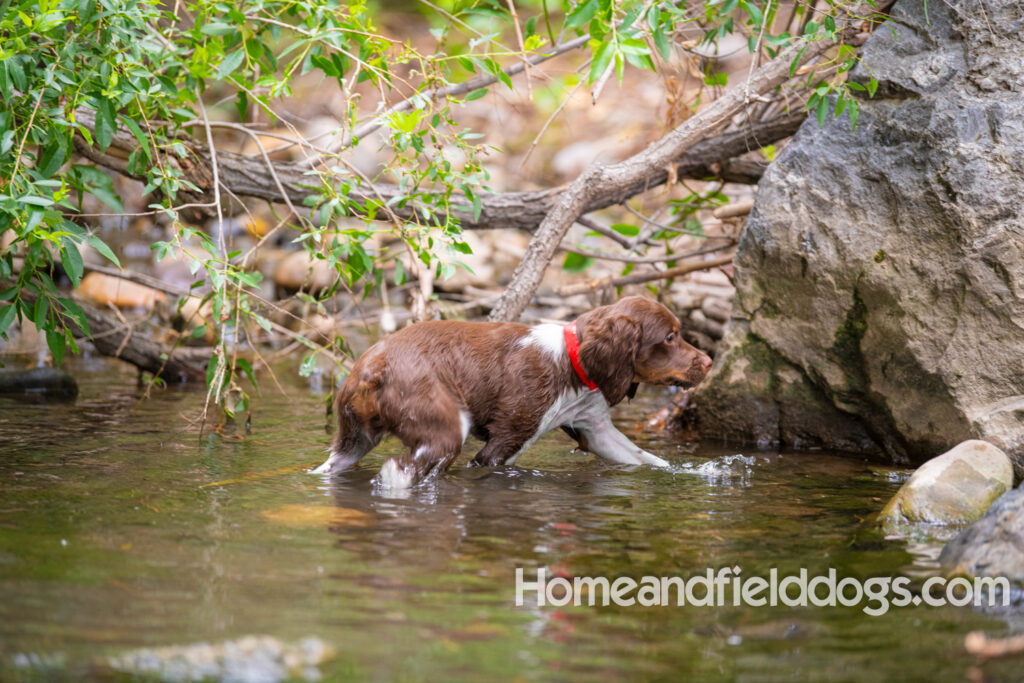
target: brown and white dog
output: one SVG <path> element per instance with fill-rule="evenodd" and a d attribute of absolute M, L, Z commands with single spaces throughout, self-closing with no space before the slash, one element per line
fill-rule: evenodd
<path fill-rule="evenodd" d="M 617 463 L 667 465 L 666 461 L 637 447 L 613 426 L 608 409 L 634 393 L 638 382 L 693 387 L 703 379 L 712 364 L 710 358 L 681 339 L 679 320 L 663 305 L 640 297 L 630 297 L 588 312 L 569 325 L 435 321 L 412 325 L 376 343 L 359 358 L 335 399 L 339 425 L 328 459 L 313 472 L 331 474 L 350 468 L 379 443 L 385 432 L 395 434 L 410 451 L 406 455 L 387 461 L 380 471 L 380 484 L 389 488 L 408 488 L 431 473 L 443 473 L 458 456 L 469 433 L 486 442 L 471 464 L 491 467 L 513 463 L 541 435 L 561 426 L 582 448 Z"/>

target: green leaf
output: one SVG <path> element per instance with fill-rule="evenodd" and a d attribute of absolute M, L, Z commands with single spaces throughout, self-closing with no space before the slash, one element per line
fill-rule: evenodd
<path fill-rule="evenodd" d="M 819 127 L 823 127 L 827 118 L 829 111 L 829 103 L 828 98 L 820 95 L 816 111 L 817 120 Z"/>
<path fill-rule="evenodd" d="M 671 56 L 671 47 L 663 25 L 660 25 L 654 30 L 653 35 L 655 45 L 663 60 L 669 60 Z"/>
<path fill-rule="evenodd" d="M 304 359 L 300 366 L 299 371 L 300 376 L 305 377 L 309 377 L 315 368 L 316 360 L 314 355 L 310 355 Z"/>
<path fill-rule="evenodd" d="M 58 171 L 64 163 L 66 159 L 66 152 L 63 142 L 63 137 L 59 137 L 58 140 L 44 149 L 40 157 L 38 165 L 38 171 L 43 178 L 48 178 Z"/>
<path fill-rule="evenodd" d="M 598 0 L 587 0 L 577 5 L 567 16 L 564 25 L 565 28 L 572 28 L 585 25 L 594 17 L 599 6 Z"/>
<path fill-rule="evenodd" d="M 116 256 L 107 244 L 94 235 L 88 235 L 86 238 L 86 242 L 108 260 L 112 262 L 116 266 L 120 268 L 121 266 Z"/>
<path fill-rule="evenodd" d="M 94 134 L 100 152 L 105 151 L 109 147 L 116 129 L 116 114 L 113 103 L 108 99 L 105 98 L 100 100 L 96 116 Z"/>
<path fill-rule="evenodd" d="M 764 21 L 764 15 L 760 7 L 759 7 L 753 2 L 745 2 L 740 3 L 741 7 L 747 12 L 753 25 L 757 26 L 761 26 Z"/>
<path fill-rule="evenodd" d="M 251 363 L 247 359 L 241 358 L 236 359 L 236 367 L 241 370 L 254 386 L 258 386 Z"/>
<path fill-rule="evenodd" d="M 725 86 L 728 82 L 728 73 L 722 72 L 707 75 L 704 79 L 705 84 L 712 86 Z"/>
<path fill-rule="evenodd" d="M 91 338 L 91 331 L 89 327 L 88 321 L 83 311 L 79 305 L 71 299 L 60 297 L 58 301 L 63 309 L 65 314 L 72 319 L 85 335 Z"/>
<path fill-rule="evenodd" d="M 607 68 L 615 52 L 615 44 L 611 42 L 606 42 L 599 47 L 593 59 L 589 74 L 589 81 L 591 84 L 601 77 Z"/>
<path fill-rule="evenodd" d="M 213 23 L 206 24 L 200 29 L 203 34 L 214 36 L 222 36 L 235 33 L 237 32 L 237 27 L 233 25 L 221 22 L 211 22 Z"/>
<path fill-rule="evenodd" d="M 48 346 L 54 359 L 55 364 L 59 366 L 62 364 L 67 341 L 64 333 L 51 330 L 46 330 L 45 334 Z"/>
<path fill-rule="evenodd" d="M 245 50 L 241 49 L 237 49 L 225 57 L 218 68 L 216 74 L 218 79 L 224 79 L 235 71 L 242 63 L 245 57 Z"/>
<path fill-rule="evenodd" d="M 484 97 L 488 92 L 488 88 L 484 87 L 472 91 L 465 96 L 465 101 L 472 101 Z"/>
<path fill-rule="evenodd" d="M 150 163 L 152 163 L 152 157 L 149 144 L 138 123 L 133 119 L 129 117 L 124 117 L 123 122 L 135 138 L 139 145 L 139 148 L 143 151 Z"/>
<path fill-rule="evenodd" d="M 119 213 L 123 213 L 124 209 L 118 196 L 114 190 L 111 178 L 104 172 L 96 167 L 81 165 L 73 165 L 71 170 L 73 180 L 77 187 L 92 194 L 109 207 Z"/>
<path fill-rule="evenodd" d="M 572 252 L 567 253 L 562 265 L 563 269 L 568 272 L 574 273 L 583 271 L 590 267 L 593 263 L 595 259 Z"/>
<path fill-rule="evenodd" d="M 62 245 L 60 251 L 62 262 L 66 273 L 71 281 L 74 288 L 78 287 L 83 273 L 84 267 L 82 257 L 75 244 L 68 239 L 62 239 Z"/>
<path fill-rule="evenodd" d="M 633 237 L 638 235 L 640 230 L 639 226 L 628 224 L 614 224 L 609 227 L 617 232 L 625 236 Z"/>
<path fill-rule="evenodd" d="M 15 318 L 16 312 L 16 305 L 12 303 L 6 305 L 2 308 L 0 308 L 0 337 L 7 339 L 6 332 Z"/>
<path fill-rule="evenodd" d="M 789 77 L 793 78 L 797 69 L 801 58 L 803 54 L 806 49 L 806 45 L 799 50 L 799 51 L 792 61 L 789 68 Z"/>
<path fill-rule="evenodd" d="M 206 383 L 207 387 L 212 387 L 215 376 L 216 376 L 217 370 L 221 363 L 221 357 L 218 353 L 213 356 L 208 363 L 206 375 Z"/>
<path fill-rule="evenodd" d="M 47 296 L 39 295 L 36 300 L 32 313 L 31 320 L 36 327 L 41 330 L 46 328 L 46 324 L 48 317 L 48 301 Z"/>

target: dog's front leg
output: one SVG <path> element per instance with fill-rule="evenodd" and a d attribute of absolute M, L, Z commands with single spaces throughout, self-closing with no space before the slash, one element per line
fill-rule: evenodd
<path fill-rule="evenodd" d="M 570 425 L 573 430 L 579 432 L 582 437 L 580 444 L 585 444 L 587 450 L 608 460 L 624 464 L 648 464 L 658 466 L 669 466 L 667 461 L 638 447 L 616 428 L 611 421 L 606 405 L 597 407 Z"/>

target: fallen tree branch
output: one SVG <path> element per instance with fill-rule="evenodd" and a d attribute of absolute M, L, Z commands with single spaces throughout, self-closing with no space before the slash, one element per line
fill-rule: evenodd
<path fill-rule="evenodd" d="M 557 293 L 561 296 L 569 296 L 586 293 L 608 287 L 618 287 L 633 284 L 637 284 L 677 277 L 693 272 L 715 268 L 730 264 L 733 259 L 732 255 L 711 260 L 692 263 L 661 271 L 650 273 L 636 273 L 625 276 L 600 278 L 584 283 L 569 285 L 558 289 Z"/>
<path fill-rule="evenodd" d="M 646 187 L 653 177 L 666 171 L 702 140 L 723 127 L 750 102 L 751 98 L 763 95 L 789 80 L 794 69 L 815 59 L 835 45 L 830 41 L 820 40 L 816 42 L 794 44 L 757 70 L 743 86 L 733 88 L 643 151 L 625 160 L 608 166 L 593 164 L 576 179 L 559 197 L 538 228 L 502 297 L 491 311 L 490 321 L 508 321 L 518 319 L 534 294 L 564 235 L 583 213 L 594 210 L 590 207 L 595 201 L 619 196 L 625 188 Z M 854 35 L 862 22 L 851 18 L 866 12 L 876 12 L 866 3 L 852 8 L 841 33 Z"/>
<path fill-rule="evenodd" d="M 704 139 L 651 173 L 619 186 L 610 194 L 590 197 L 582 214 L 612 206 L 668 182 L 671 177 L 709 178 L 720 174 L 725 181 L 756 183 L 764 166 L 758 162 L 728 161 L 749 151 L 791 136 L 807 116 L 805 112 L 790 112 L 766 121 Z M 218 149 L 220 184 L 236 195 L 261 199 L 275 203 L 285 203 L 285 196 L 297 206 L 314 191 L 310 188 L 334 182 L 335 178 L 327 170 L 312 170 L 296 162 L 273 162 L 273 175 L 264 159 Z M 464 210 L 456 206 L 462 228 L 467 230 L 512 228 L 533 232 L 554 208 L 563 187 L 544 190 L 487 194 L 481 192 L 481 214 L 476 218 L 468 202 Z M 206 146 L 198 140 L 184 139 L 194 157 L 172 162 L 184 171 L 186 179 L 200 189 L 201 194 L 179 192 L 189 206 L 214 216 L 211 159 Z M 139 145 L 133 135 L 125 129 L 116 130 L 108 152 L 101 154 L 76 135 L 76 151 L 94 163 L 138 180 L 145 180 L 141 175 L 129 173 L 125 159 Z M 405 194 L 396 185 L 384 183 L 369 185 L 358 179 L 347 198 L 360 205 L 385 203 Z M 81 108 L 76 114 L 78 123 L 93 129 L 96 112 Z M 409 220 L 415 216 L 409 205 L 400 208 L 393 204 L 388 207 L 398 219 Z"/>
<path fill-rule="evenodd" d="M 86 335 L 86 330 L 77 326 L 78 332 L 89 337 L 96 350 L 103 355 L 118 358 L 169 382 L 204 381 L 206 376 L 206 367 L 214 351 L 209 348 L 172 347 L 134 329 L 132 325 L 83 300 L 76 301 L 84 313 L 91 335 Z M 21 293 L 22 299 L 30 303 L 34 302 L 37 295 L 24 288 Z"/>

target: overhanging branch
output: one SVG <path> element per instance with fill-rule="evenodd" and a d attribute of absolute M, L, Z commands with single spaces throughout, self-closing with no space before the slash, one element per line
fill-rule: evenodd
<path fill-rule="evenodd" d="M 747 152 L 781 140 L 794 134 L 807 115 L 802 112 L 792 112 L 733 131 L 709 137 L 695 144 L 675 159 L 674 170 L 670 161 L 643 177 L 637 176 L 610 192 L 592 197 L 583 208 L 583 214 L 609 207 L 664 184 L 672 177 L 706 178 L 717 175 L 728 181 L 749 183 L 759 178 L 761 167 L 757 162 L 731 160 Z M 311 170 L 302 163 L 273 162 L 273 173 L 265 160 L 218 149 L 221 184 L 235 195 L 261 199 L 271 202 L 300 204 L 314 191 L 309 188 L 336 181 L 325 169 Z M 476 218 L 469 207 L 457 211 L 462 227 L 469 230 L 511 228 L 533 232 L 553 208 L 564 187 L 533 191 L 481 194 L 482 210 Z M 125 159 L 139 144 L 126 129 L 115 132 L 110 148 L 103 154 L 88 146 L 84 139 L 76 137 L 76 151 L 95 163 L 140 180 L 141 176 L 129 173 Z M 202 195 L 189 195 L 189 200 L 212 206 L 213 195 L 211 165 L 207 147 L 196 140 L 184 139 L 194 156 L 192 160 L 174 160 L 190 182 L 200 188 Z M 349 200 L 363 206 L 400 197 L 403 193 L 394 184 L 378 183 L 370 187 L 354 187 L 348 196 Z M 77 114 L 78 121 L 89 128 L 94 125 L 94 112 L 82 109 Z M 412 208 L 393 206 L 393 212 L 406 221 L 414 219 Z"/>

